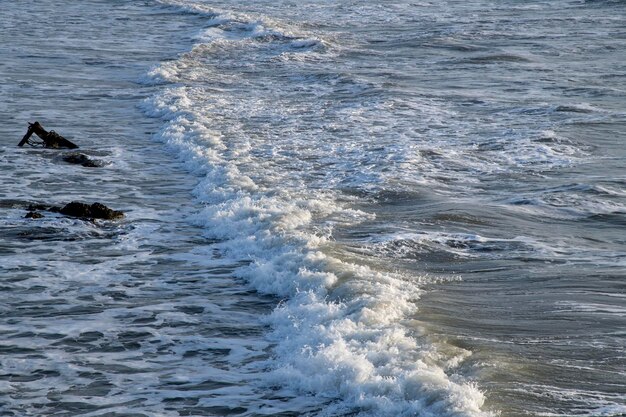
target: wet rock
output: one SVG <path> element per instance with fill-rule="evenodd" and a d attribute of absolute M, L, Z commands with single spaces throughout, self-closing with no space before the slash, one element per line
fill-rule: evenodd
<path fill-rule="evenodd" d="M 122 211 L 115 211 L 100 203 L 94 203 L 90 205 L 74 201 L 61 208 L 59 212 L 62 214 L 73 217 L 96 219 L 114 220 L 122 218 L 124 215 Z"/>
<path fill-rule="evenodd" d="M 96 159 L 92 159 L 88 156 L 84 154 L 80 153 L 70 153 L 65 155 L 62 159 L 66 162 L 74 164 L 78 164 L 87 167 L 102 167 L 106 165 L 104 161 Z"/>
<path fill-rule="evenodd" d="M 40 212 L 34 211 L 30 211 L 23 217 L 33 219 L 39 219 L 44 217 Z"/>
<path fill-rule="evenodd" d="M 66 148 L 73 149 L 78 148 L 78 146 L 60 135 L 54 131 L 46 131 L 41 124 L 37 121 L 33 123 L 29 123 L 29 127 L 26 134 L 19 143 L 18 146 L 21 147 L 27 144 L 32 147 L 59 148 Z M 38 142 L 30 138 L 34 133 L 41 140 Z"/>
<path fill-rule="evenodd" d="M 27 204 L 25 201 L 22 206 L 28 211 L 25 217 L 30 218 L 39 218 L 43 217 L 40 212 L 44 211 L 63 214 L 63 215 L 85 219 L 97 219 L 114 220 L 122 218 L 125 214 L 121 211 L 113 210 L 103 204 L 97 202 L 92 204 L 88 204 L 75 201 L 62 207 L 44 204 Z"/>

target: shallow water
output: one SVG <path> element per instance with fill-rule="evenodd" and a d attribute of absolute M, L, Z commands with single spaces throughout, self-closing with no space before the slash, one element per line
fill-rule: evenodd
<path fill-rule="evenodd" d="M 215 391 L 236 391 L 240 400 L 250 388 L 241 387 L 254 374 L 245 365 L 266 356 L 265 326 L 257 321 L 258 315 L 270 311 L 276 301 L 256 295 L 231 275 L 238 262 L 219 259 L 219 252 L 211 247 L 215 242 L 187 220 L 197 209 L 189 195 L 198 178 L 190 175 L 166 152 L 150 140 L 160 123 L 144 116 L 137 104 L 155 90 L 137 83 L 154 64 L 177 53 L 187 31 L 195 31 L 196 18 L 179 19 L 174 13 L 141 5 L 92 1 L 71 7 L 66 4 L 32 5 L 30 18 L 54 24 L 17 31 L 24 22 L 23 3 L 2 15 L 3 42 L 0 90 L 3 98 L 1 198 L 1 268 L 2 272 L 0 410 L 2 415 L 210 415 L 241 407 L 222 399 L 218 405 L 200 399 Z M 36 120 L 81 144 L 80 151 L 108 162 L 104 168 L 86 168 L 61 161 L 62 151 L 15 148 L 29 121 Z M 101 202 L 127 213 L 123 222 L 87 222 L 46 212 L 41 220 L 23 219 L 28 203 L 64 204 L 72 200 Z"/>
<path fill-rule="evenodd" d="M 0 406 L 6 415 L 360 415 L 364 416 L 559 415 L 617 416 L 625 413 L 624 311 L 626 180 L 624 174 L 625 11 L 623 2 L 419 2 L 256 2 L 247 5 L 181 0 L 112 3 L 92 0 L 78 4 L 10 5 L 0 18 L 2 112 L 1 136 L 2 322 Z M 110 163 L 101 169 L 64 164 L 56 151 L 13 148 L 33 119 L 79 143 L 82 151 Z M 38 222 L 23 218 L 28 201 L 61 205 L 75 199 L 101 202 L 128 213 L 123 222 L 86 222 L 48 213 Z M 27 6 L 44 25 L 27 26 L 22 11 Z"/>

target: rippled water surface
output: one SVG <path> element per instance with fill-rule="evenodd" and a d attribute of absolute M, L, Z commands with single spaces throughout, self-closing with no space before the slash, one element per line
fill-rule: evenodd
<path fill-rule="evenodd" d="M 114 416 L 311 415 L 336 416 L 619 416 L 626 413 L 625 323 L 626 221 L 626 122 L 626 5 L 621 1 L 384 2 L 268 1 L 235 4 L 227 1 L 171 0 L 138 2 L 89 0 L 77 3 L 29 1 L 4 5 L 0 20 L 0 214 L 0 408 L 2 415 Z M 81 145 L 80 151 L 107 163 L 100 169 L 65 164 L 62 151 L 14 147 L 34 119 Z M 98 201 L 127 213 L 121 222 L 85 221 L 47 212 L 38 220 L 23 218 L 30 203 L 61 205 L 73 200 Z"/>

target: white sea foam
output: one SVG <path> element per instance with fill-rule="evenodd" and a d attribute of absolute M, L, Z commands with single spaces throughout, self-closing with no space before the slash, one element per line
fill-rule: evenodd
<path fill-rule="evenodd" d="M 488 415 L 480 409 L 485 399 L 479 389 L 455 373 L 454 361 L 441 363 L 429 344 L 401 323 L 415 312 L 420 291 L 416 283 L 403 277 L 377 272 L 365 266 L 343 261 L 331 255 L 333 243 L 322 230 L 336 221 L 345 225 L 371 218 L 370 214 L 353 210 L 338 202 L 333 192 L 299 188 L 288 182 L 280 186 L 281 177 L 276 177 L 270 166 L 259 165 L 253 154 L 262 144 L 250 144 L 252 139 L 233 135 L 242 133 L 216 130 L 212 117 L 219 117 L 219 93 L 192 86 L 198 78 L 189 78 L 188 65 L 195 59 L 193 51 L 174 62 L 167 63 L 152 71 L 152 76 L 177 83 L 147 101 L 144 106 L 147 114 L 164 119 L 164 126 L 156 137 L 176 153 L 201 179 L 193 194 L 206 207 L 192 219 L 206 228 L 206 235 L 220 239 L 219 250 L 236 261 L 243 260 L 247 263 L 235 270 L 236 275 L 247 280 L 257 291 L 282 297 L 283 301 L 264 321 L 272 327 L 270 338 L 275 344 L 273 359 L 267 364 L 270 369 L 265 378 L 265 384 L 287 392 L 311 395 L 330 402 L 323 414 L 332 416 L 351 409 L 365 416 L 438 415 Z M 261 33 L 292 37 L 264 22 L 247 24 L 238 15 L 240 43 Z M 209 48 L 222 42 L 232 42 L 231 25 L 205 32 L 195 49 Z M 231 19 L 199 5 L 183 6 L 222 22 Z M 305 37 L 297 45 L 309 45 Z M 233 117 L 229 123 L 242 123 Z"/>

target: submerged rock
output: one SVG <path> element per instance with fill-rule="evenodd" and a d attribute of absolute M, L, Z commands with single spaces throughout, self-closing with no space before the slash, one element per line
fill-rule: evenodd
<path fill-rule="evenodd" d="M 74 201 L 61 208 L 59 212 L 62 214 L 73 217 L 98 219 L 113 220 L 122 218 L 125 214 L 121 211 L 115 211 L 100 203 L 94 203 L 90 205 Z"/>
<path fill-rule="evenodd" d="M 36 211 L 30 211 L 23 217 L 33 219 L 39 219 L 44 217 L 42 214 Z"/>
<path fill-rule="evenodd" d="M 48 205 L 40 204 L 29 204 L 27 208 L 30 212 L 40 211 L 59 212 L 60 212 L 61 208 L 62 207 Z"/>
<path fill-rule="evenodd" d="M 85 167 L 102 167 L 106 165 L 104 161 L 96 159 L 92 159 L 88 156 L 84 154 L 80 153 L 70 153 L 65 155 L 62 159 L 66 162 L 74 164 L 79 164 Z"/>

